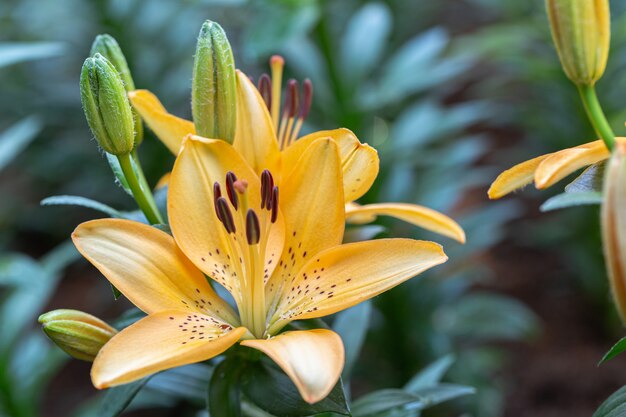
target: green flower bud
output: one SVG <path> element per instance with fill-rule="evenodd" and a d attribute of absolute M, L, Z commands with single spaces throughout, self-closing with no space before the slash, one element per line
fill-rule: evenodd
<path fill-rule="evenodd" d="M 216 22 L 206 21 L 202 27 L 198 39 L 195 58 L 192 85 L 192 112 L 197 134 L 208 138 L 219 139 L 232 143 L 234 138 L 236 119 L 236 77 L 233 53 L 225 33 L 221 27 Z"/>
<path fill-rule="evenodd" d="M 553 38 L 562 66 L 568 78 L 577 85 L 594 85 L 603 75 L 608 58 L 610 42 L 610 13 L 608 0 L 546 0 L 546 4 Z"/>
<path fill-rule="evenodd" d="M 92 362 L 104 344 L 108 342 L 117 332 L 116 330 L 103 321 L 93 316 L 83 312 L 75 310 L 62 309 L 52 311 L 44 314 L 39 317 L 39 323 L 43 325 L 43 330 L 50 339 L 64 351 L 71 356 L 77 359 Z"/>
<path fill-rule="evenodd" d="M 107 34 L 101 34 L 96 37 L 92 45 L 90 55 L 94 56 L 97 52 L 107 59 L 117 70 L 123 82 L 127 92 L 135 91 L 135 85 L 125 57 L 117 41 L 111 36 Z M 133 113 L 135 120 L 135 142 L 137 146 L 143 141 L 143 125 L 139 115 L 133 108 Z"/>
<path fill-rule="evenodd" d="M 97 141 L 104 151 L 117 156 L 128 154 L 134 149 L 135 141 L 134 120 L 131 107 L 119 73 L 107 59 L 98 53 L 93 57 L 87 58 L 83 65 L 80 81 L 81 100 L 88 123 Z"/>

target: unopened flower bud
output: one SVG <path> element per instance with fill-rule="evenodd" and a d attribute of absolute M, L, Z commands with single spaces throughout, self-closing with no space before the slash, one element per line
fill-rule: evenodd
<path fill-rule="evenodd" d="M 81 100 L 88 123 L 98 143 L 104 151 L 117 156 L 128 154 L 134 149 L 135 140 L 134 120 L 131 107 L 119 73 L 107 59 L 98 53 L 93 57 L 87 58 L 83 65 L 80 81 Z"/>
<path fill-rule="evenodd" d="M 604 183 L 604 199 L 601 212 L 602 235 L 605 260 L 608 272 L 611 290 L 614 302 L 622 321 L 626 325 L 626 143 L 617 141 L 612 156 L 607 165 Z"/>
<path fill-rule="evenodd" d="M 202 26 L 198 39 L 194 65 L 192 85 L 192 112 L 197 134 L 208 138 L 219 139 L 232 143 L 234 139 L 236 119 L 236 80 L 234 60 L 232 50 L 225 33 L 218 23 L 206 21 Z"/>
<path fill-rule="evenodd" d="M 608 0 L 546 0 L 546 4 L 553 38 L 562 66 L 569 79 L 579 86 L 591 86 L 602 77 L 608 59 L 610 40 L 610 13 Z"/>
<path fill-rule="evenodd" d="M 39 323 L 43 325 L 43 330 L 50 339 L 69 355 L 77 359 L 87 361 L 93 361 L 101 348 L 106 343 L 118 332 L 116 330 L 103 321 L 93 316 L 83 312 L 75 310 L 62 309 L 48 312 L 39 317 Z"/>
<path fill-rule="evenodd" d="M 93 56 L 98 53 L 104 57 L 113 65 L 120 75 L 126 91 L 129 92 L 135 90 L 135 85 L 126 59 L 117 41 L 111 36 L 107 34 L 101 34 L 96 37 L 92 45 L 90 55 Z M 143 127 L 141 119 L 138 113 L 133 108 L 133 113 L 135 120 L 135 142 L 137 147 L 143 141 Z"/>

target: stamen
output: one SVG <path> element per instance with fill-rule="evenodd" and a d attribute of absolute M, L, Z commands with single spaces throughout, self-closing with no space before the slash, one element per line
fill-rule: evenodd
<path fill-rule="evenodd" d="M 236 175 L 230 170 L 226 175 L 226 188 L 228 196 L 235 210 L 239 209 L 238 208 L 238 199 L 237 195 L 235 191 L 234 185 L 237 180 Z"/>
<path fill-rule="evenodd" d="M 294 118 L 297 113 L 299 98 L 298 82 L 294 79 L 290 79 L 287 86 L 283 114 L 281 121 L 278 138 L 279 139 L 280 149 L 284 149 L 286 147 L 291 136 L 291 131 L 293 126 Z"/>
<path fill-rule="evenodd" d="M 235 233 L 236 229 L 232 213 L 229 207 L 227 200 L 223 197 L 219 197 L 216 201 L 216 210 L 219 218 L 228 233 Z"/>
<path fill-rule="evenodd" d="M 271 79 L 267 74 L 263 74 L 260 78 L 258 84 L 258 89 L 266 105 L 271 112 L 272 106 L 272 92 Z"/>
<path fill-rule="evenodd" d="M 279 190 L 277 185 L 273 187 L 271 207 L 272 212 L 271 217 L 271 222 L 274 223 L 276 222 L 278 214 L 279 196 Z"/>
<path fill-rule="evenodd" d="M 311 80 L 307 78 L 303 82 L 303 98 L 300 109 L 300 113 L 299 117 L 302 119 L 306 119 L 308 115 L 311 108 L 312 102 L 312 97 L 313 93 L 312 84 Z"/>
<path fill-rule="evenodd" d="M 258 217 L 255 212 L 251 209 L 249 209 L 246 216 L 246 234 L 247 240 L 249 245 L 255 245 L 259 243 L 260 239 L 260 226 Z"/>
<path fill-rule="evenodd" d="M 221 189 L 221 188 L 218 182 L 215 182 L 213 188 L 214 202 L 214 206 L 216 214 L 219 220 L 222 221 L 220 217 L 220 213 L 217 209 L 217 199 L 221 197 L 222 196 Z"/>
<path fill-rule="evenodd" d="M 266 169 L 262 172 L 261 177 L 261 209 L 268 208 L 266 209 L 271 210 L 272 191 L 274 184 L 273 178 L 270 171 Z"/>
<path fill-rule="evenodd" d="M 270 58 L 270 63 L 272 79 L 272 93 L 271 114 L 273 123 L 276 130 L 278 130 L 278 122 L 280 110 L 281 97 L 282 79 L 284 64 L 284 60 L 280 55 L 275 55 Z"/>
<path fill-rule="evenodd" d="M 294 79 L 290 79 L 288 82 L 288 96 L 291 96 L 291 101 L 285 103 L 285 111 L 288 111 L 288 118 L 294 118 L 297 112 L 298 107 L 299 103 L 299 95 L 298 82 Z"/>

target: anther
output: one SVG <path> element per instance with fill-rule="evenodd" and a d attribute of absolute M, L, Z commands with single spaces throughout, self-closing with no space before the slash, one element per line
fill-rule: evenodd
<path fill-rule="evenodd" d="M 285 107 L 284 111 L 287 113 L 289 118 L 294 118 L 297 113 L 298 106 L 299 102 L 299 95 L 298 82 L 291 78 L 288 82 L 286 95 L 285 102 Z"/>
<path fill-rule="evenodd" d="M 306 119 L 310 110 L 312 102 L 312 96 L 313 92 L 311 80 L 307 78 L 303 82 L 303 98 L 300 109 L 300 113 L 299 117 L 302 119 Z"/>
<path fill-rule="evenodd" d="M 272 212 L 271 217 L 271 222 L 274 223 L 276 222 L 278 214 L 279 197 L 279 193 L 278 186 L 274 186 L 272 191 L 271 208 Z"/>
<path fill-rule="evenodd" d="M 214 205 L 217 217 L 221 220 L 219 211 L 217 209 L 217 199 L 221 197 L 222 196 L 221 192 L 221 188 L 218 182 L 215 182 L 213 188 L 214 201 Z"/>
<path fill-rule="evenodd" d="M 218 214 L 218 217 L 223 224 L 225 228 L 228 233 L 235 233 L 236 229 L 232 214 L 227 201 L 224 197 L 219 197 L 216 201 L 216 210 Z"/>
<path fill-rule="evenodd" d="M 249 246 L 250 245 L 258 244 L 260 239 L 260 228 L 258 216 L 256 214 L 252 209 L 249 209 L 246 216 L 246 235 Z"/>
<path fill-rule="evenodd" d="M 274 184 L 273 178 L 269 170 L 266 169 L 262 172 L 261 177 L 261 209 L 268 208 L 266 209 L 271 210 L 272 191 Z"/>
<path fill-rule="evenodd" d="M 238 198 L 235 192 L 234 184 L 237 180 L 236 175 L 230 170 L 226 175 L 226 188 L 228 196 L 235 210 L 239 209 L 238 208 Z"/>
<path fill-rule="evenodd" d="M 272 90 L 271 79 L 267 74 L 263 74 L 259 79 L 258 85 L 258 89 L 265 103 L 269 110 L 271 110 L 272 94 Z"/>

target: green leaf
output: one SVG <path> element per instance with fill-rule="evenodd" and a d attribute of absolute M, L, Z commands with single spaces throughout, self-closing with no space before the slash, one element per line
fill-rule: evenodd
<path fill-rule="evenodd" d="M 600 406 L 593 415 L 592 417 L 626 417 L 626 385 L 617 391 L 613 394 L 603 403 Z"/>
<path fill-rule="evenodd" d="M 101 417 L 115 417 L 121 414 L 126 409 L 133 399 L 144 386 L 150 377 L 148 377 L 131 383 L 110 388 L 106 391 L 102 400 L 98 416 Z"/>
<path fill-rule="evenodd" d="M 65 45 L 61 43 L 55 42 L 27 43 L 23 42 L 5 42 L 0 44 L 0 67 L 6 66 L 22 62 L 62 55 L 61 54 L 65 51 Z"/>
<path fill-rule="evenodd" d="M 462 385 L 454 384 L 439 384 L 437 385 L 423 388 L 415 391 L 415 394 L 422 399 L 422 410 L 456 398 L 468 395 L 474 394 L 477 392 L 474 388 Z"/>
<path fill-rule="evenodd" d="M 32 140 L 34 140 L 41 130 L 42 129 L 42 125 L 38 118 L 33 116 L 26 118 L 15 124 L 0 134 L 0 170 L 4 169 L 19 153 L 25 149 Z"/>
<path fill-rule="evenodd" d="M 411 392 L 415 392 L 420 389 L 433 386 L 439 383 L 441 379 L 453 364 L 455 360 L 454 355 L 447 355 L 430 364 L 417 374 L 404 386 L 404 390 Z"/>
<path fill-rule="evenodd" d="M 565 187 L 565 192 L 570 193 L 595 192 L 601 192 L 603 188 L 603 184 L 606 161 L 604 161 L 590 166 L 586 169 L 573 181 Z"/>
<path fill-rule="evenodd" d="M 248 398 L 260 408 L 270 413 L 280 416 L 308 416 L 326 412 L 332 412 L 348 416 L 349 410 L 341 379 L 326 398 L 314 404 L 308 404 L 301 397 L 293 382 L 272 362 L 267 359 L 251 364 L 247 368 L 241 379 L 242 389 Z"/>
<path fill-rule="evenodd" d="M 351 227 L 346 230 L 344 234 L 344 243 L 358 242 L 367 240 L 371 240 L 378 235 L 386 230 L 385 227 L 378 225 L 369 225 L 367 226 Z"/>
<path fill-rule="evenodd" d="M 565 208 L 583 205 L 592 205 L 601 204 L 603 200 L 602 192 L 590 191 L 588 192 L 566 192 L 555 196 L 547 200 L 541 205 L 540 210 L 544 212 Z"/>
<path fill-rule="evenodd" d="M 598 365 L 600 365 L 612 359 L 620 354 L 626 350 L 626 337 L 625 337 L 621 339 L 613 346 L 611 348 L 604 356 L 600 361 Z"/>
<path fill-rule="evenodd" d="M 125 218 L 125 216 L 120 212 L 109 206 L 94 200 L 79 196 L 61 195 L 59 196 L 55 196 L 49 197 L 41 201 L 41 205 L 45 206 L 58 205 L 72 205 L 85 207 L 102 212 L 114 218 Z"/>
<path fill-rule="evenodd" d="M 339 334 L 344 344 L 345 352 L 345 363 L 342 375 L 344 379 L 347 379 L 360 353 L 369 325 L 372 307 L 370 302 L 367 301 L 360 304 L 338 314 L 333 325 L 333 330 Z"/>
<path fill-rule="evenodd" d="M 218 364 L 213 373 L 208 390 L 208 409 L 211 416 L 222 416 L 237 417 L 241 416 L 241 391 L 240 382 L 245 363 L 238 357 L 233 356 L 227 358 L 219 364 Z"/>

